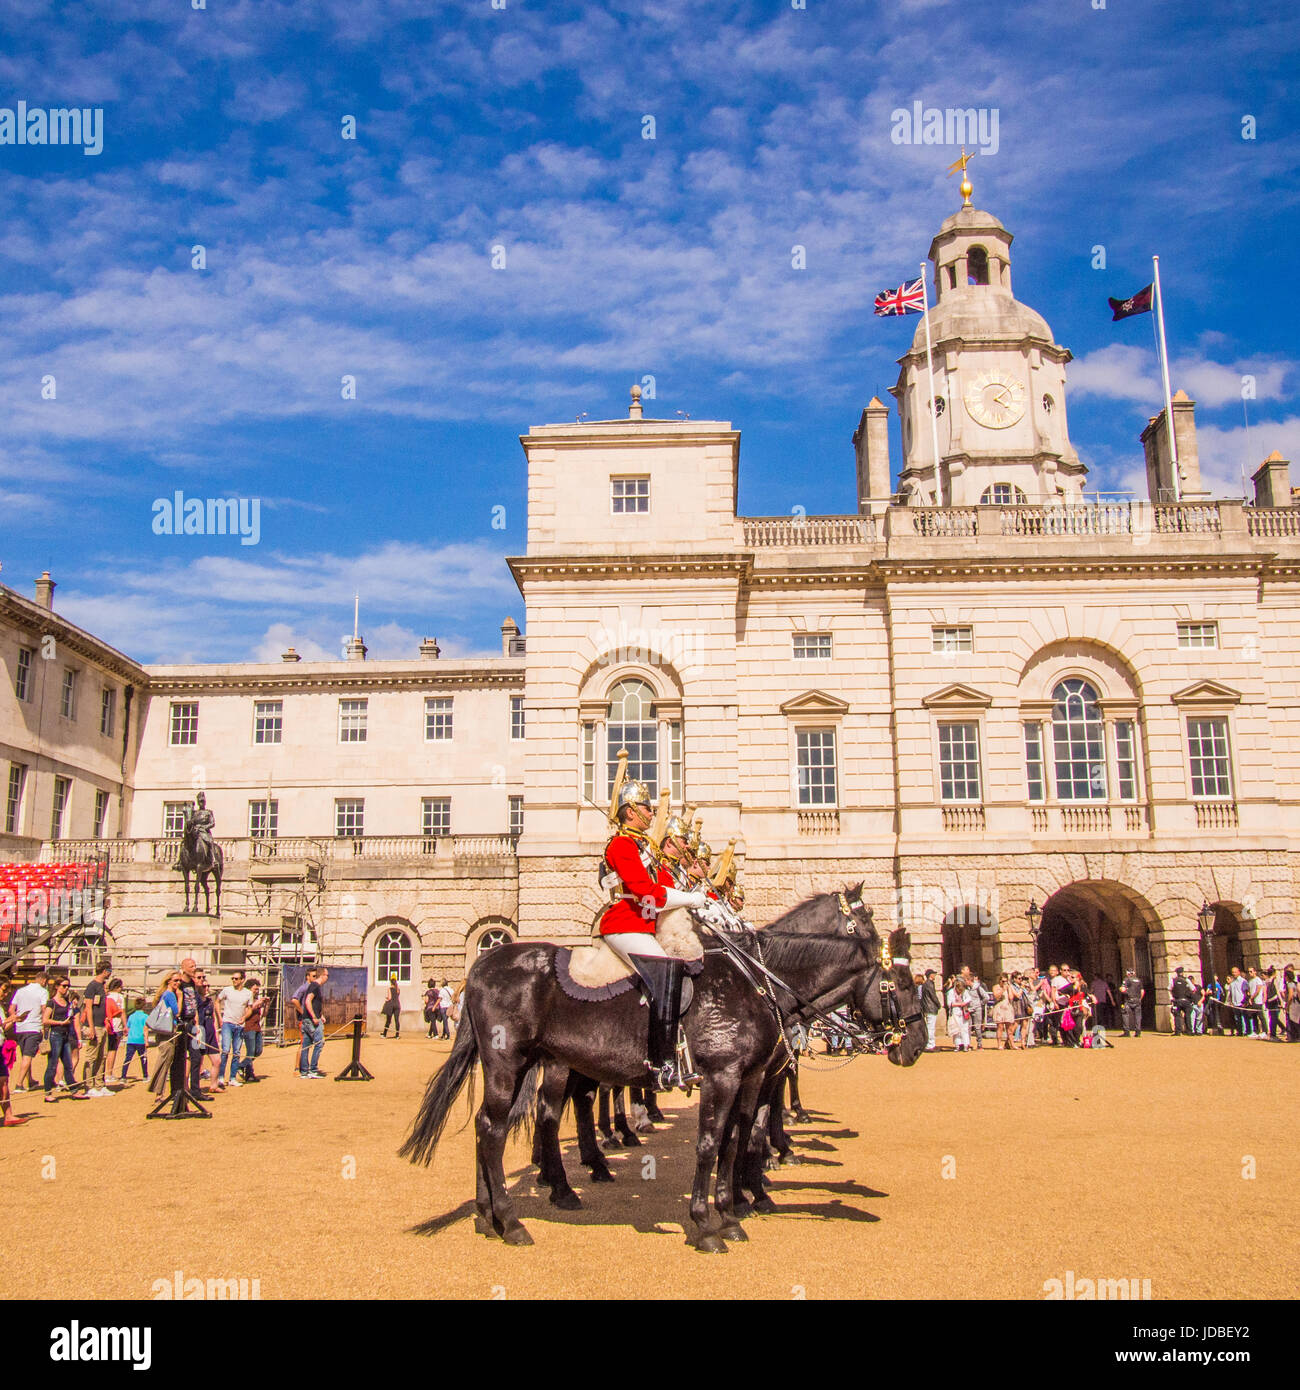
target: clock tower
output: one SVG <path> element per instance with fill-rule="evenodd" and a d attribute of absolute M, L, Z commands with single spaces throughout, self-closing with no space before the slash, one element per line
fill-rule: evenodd
<path fill-rule="evenodd" d="M 918 505 L 971 506 L 982 502 L 1039 503 L 1081 496 L 1086 472 L 1068 438 L 1065 402 L 1065 368 L 1072 354 L 1056 343 L 1044 318 L 1012 296 L 1010 254 L 1012 236 L 994 216 L 966 204 L 943 223 L 929 250 L 937 290 L 928 315 L 935 385 L 931 393 L 924 321 L 918 327 L 909 352 L 899 360 L 900 374 L 893 391 L 901 419 L 904 463 L 898 483 L 905 500 Z M 928 411 L 935 410 L 939 456 L 936 461 Z"/>

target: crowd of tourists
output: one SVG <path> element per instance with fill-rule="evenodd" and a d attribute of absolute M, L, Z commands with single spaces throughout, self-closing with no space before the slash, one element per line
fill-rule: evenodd
<path fill-rule="evenodd" d="M 1132 969 L 1118 985 L 1112 977 L 1098 975 L 1090 981 L 1067 964 L 1049 964 L 1046 969 L 1003 973 L 990 989 L 969 966 L 941 981 L 933 968 L 915 977 L 928 1034 L 927 1050 L 936 1051 L 940 1013 L 945 1015 L 946 1032 L 954 1051 L 983 1050 L 988 1032 L 993 1031 L 992 1047 L 1022 1051 L 1037 1045 L 1097 1047 L 1112 1046 L 1107 1034 L 1119 1031 L 1123 1037 L 1142 1035 L 1146 986 Z M 1233 967 L 1226 978 L 1214 977 L 1197 981 L 1180 965 L 1170 981 L 1170 1004 L 1174 1035 L 1216 1033 L 1300 1043 L 1300 980 L 1293 964 L 1262 969 Z M 831 1038 L 831 1051 L 842 1040 Z"/>

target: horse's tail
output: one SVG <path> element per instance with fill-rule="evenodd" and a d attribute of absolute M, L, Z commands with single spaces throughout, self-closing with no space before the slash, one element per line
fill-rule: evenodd
<path fill-rule="evenodd" d="M 410 1132 L 398 1152 L 413 1163 L 429 1164 L 449 1116 L 451 1108 L 478 1060 L 479 1048 L 467 1006 L 457 1030 L 453 1049 L 444 1064 L 429 1081 L 419 1110 Z"/>
<path fill-rule="evenodd" d="M 521 1132 L 530 1143 L 533 1136 L 537 1097 L 540 1085 L 541 1071 L 541 1063 L 537 1063 L 528 1069 L 521 1081 L 518 1093 L 508 1116 L 508 1134 L 512 1136 Z"/>

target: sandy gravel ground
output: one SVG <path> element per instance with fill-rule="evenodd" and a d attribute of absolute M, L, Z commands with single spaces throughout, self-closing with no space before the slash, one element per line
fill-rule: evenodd
<path fill-rule="evenodd" d="M 452 1132 L 427 1171 L 395 1157 L 427 1076 L 449 1047 L 417 1037 L 366 1040 L 363 1057 L 377 1077 L 371 1084 L 296 1080 L 291 1049 L 271 1050 L 262 1058 L 268 1080 L 218 1096 L 211 1121 L 146 1121 L 151 1099 L 139 1084 L 111 1098 L 44 1105 L 37 1094 L 18 1098 L 33 1123 L 0 1131 L 0 1153 L 8 1196 L 3 1228 L 7 1249 L 32 1248 L 33 1232 L 103 1230 L 102 1256 L 8 1263 L 8 1296 L 149 1298 L 159 1278 L 257 1278 L 262 1298 L 777 1297 L 1042 1298 L 1049 1278 L 1149 1278 L 1152 1298 L 1295 1298 L 1300 1247 L 1300 1171 L 1295 1133 L 1300 1100 L 1300 1048 L 1227 1038 L 1186 1039 L 1147 1035 L 1100 1054 L 1044 1048 L 1022 1053 L 929 1054 L 908 1071 L 871 1057 L 836 1070 L 805 1070 L 803 1092 L 815 1122 L 793 1129 L 802 1162 L 772 1174 L 780 1214 L 746 1220 L 750 1241 L 713 1257 L 687 1248 L 682 1233 L 693 1166 L 694 1110 L 681 1098 L 669 1101 L 670 1121 L 637 1148 L 612 1155 L 617 1183 L 592 1187 L 564 1126 L 566 1162 L 586 1209 L 559 1213 L 532 1184 L 521 1148 L 509 1153 L 508 1174 L 536 1246 L 511 1249 L 472 1232 L 473 1160 L 471 1131 Z M 323 1058 L 332 1076 L 347 1062 L 347 1043 L 334 1042 Z M 452 1219 L 434 1235 L 416 1235 L 412 1228 L 441 1215 Z"/>

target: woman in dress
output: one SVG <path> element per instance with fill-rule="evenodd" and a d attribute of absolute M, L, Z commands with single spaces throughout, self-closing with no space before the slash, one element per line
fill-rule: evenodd
<path fill-rule="evenodd" d="M 970 1010 L 965 983 L 959 975 L 950 976 L 946 997 L 947 1019 L 947 1029 L 955 1051 L 969 1051 L 971 1038 L 970 1033 Z"/>
<path fill-rule="evenodd" d="M 385 1000 L 382 1010 L 384 1021 L 382 1036 L 387 1037 L 390 1024 L 395 1027 L 394 1038 L 400 1037 L 400 1024 L 401 1006 L 399 985 L 397 977 L 394 972 L 390 977 L 388 994 Z"/>
<path fill-rule="evenodd" d="M 1012 1037 L 1016 1016 L 1013 998 L 1013 987 L 1009 976 L 1005 972 L 994 986 L 993 993 L 994 1004 L 993 1017 L 996 1027 L 998 1046 L 1004 1050 L 1012 1050 Z"/>

